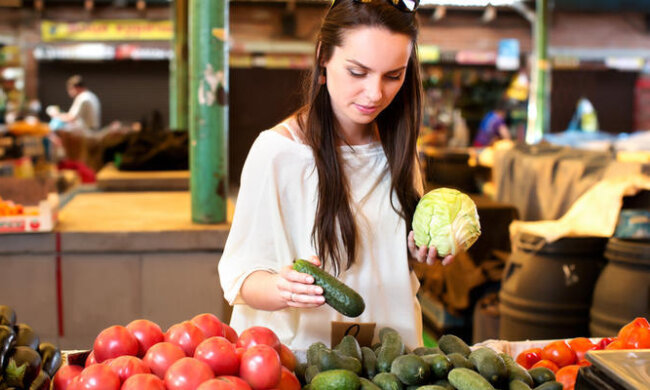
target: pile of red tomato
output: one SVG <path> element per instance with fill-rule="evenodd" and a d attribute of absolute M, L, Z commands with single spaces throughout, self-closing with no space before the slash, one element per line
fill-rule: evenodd
<path fill-rule="evenodd" d="M 104 329 L 96 338 L 92 349 L 85 362 L 85 366 L 63 365 L 53 379 L 53 390 L 78 390 L 82 389 L 121 390 L 256 390 L 264 389 L 298 390 L 302 387 L 293 372 L 296 365 L 296 358 L 289 348 L 282 344 L 272 330 L 264 327 L 253 327 L 244 331 L 238 336 L 235 331 L 212 314 L 206 313 L 195 316 L 190 320 L 172 325 L 164 334 L 158 325 L 146 319 L 139 319 L 131 322 L 126 327 L 117 325 Z"/>
<path fill-rule="evenodd" d="M 538 367 L 547 367 L 555 373 L 557 381 L 563 384 L 564 390 L 573 390 L 580 366 L 590 366 L 584 355 L 591 350 L 633 349 L 650 348 L 650 324 L 646 318 L 639 317 L 622 327 L 616 337 L 603 338 L 597 343 L 593 343 L 590 339 L 582 337 L 568 340 L 553 341 L 542 348 L 533 348 L 522 351 L 516 358 L 517 363 L 527 369 Z"/>

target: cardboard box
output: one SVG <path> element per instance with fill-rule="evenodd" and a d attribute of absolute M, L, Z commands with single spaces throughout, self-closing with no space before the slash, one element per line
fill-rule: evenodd
<path fill-rule="evenodd" d="M 0 234 L 13 233 L 24 233 L 47 232 L 53 231 L 58 217 L 59 199 L 57 193 L 50 193 L 45 200 L 40 201 L 38 206 L 25 206 L 25 214 L 12 216 L 0 217 Z"/>

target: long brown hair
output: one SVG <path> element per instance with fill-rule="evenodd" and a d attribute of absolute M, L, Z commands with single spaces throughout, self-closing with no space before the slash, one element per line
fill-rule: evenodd
<path fill-rule="evenodd" d="M 318 203 L 312 237 L 322 263 L 330 262 L 336 274 L 340 272 L 342 261 L 347 259 L 347 269 L 354 263 L 357 251 L 357 230 L 350 204 L 349 186 L 337 146 L 339 140 L 327 87 L 319 83 L 319 77 L 326 71 L 322 64 L 331 58 L 334 48 L 342 45 L 345 31 L 361 26 L 382 27 L 392 32 L 407 35 L 411 39 L 412 49 L 403 85 L 389 106 L 380 113 L 375 120 L 383 148 L 387 157 L 391 175 L 391 192 L 396 195 L 400 205 L 395 205 L 391 195 L 391 206 L 409 225 L 419 197 L 415 182 L 415 176 L 417 168 L 416 145 L 421 119 L 422 90 L 417 53 L 417 23 L 414 14 L 401 11 L 391 5 L 385 0 L 375 0 L 365 3 L 358 3 L 351 0 L 337 0 L 325 17 L 319 33 L 314 66 L 306 82 L 307 91 L 305 105 L 296 113 L 300 128 L 305 132 L 305 141 L 313 151 L 318 177 Z M 342 240 L 344 248 L 339 248 L 339 234 Z"/>

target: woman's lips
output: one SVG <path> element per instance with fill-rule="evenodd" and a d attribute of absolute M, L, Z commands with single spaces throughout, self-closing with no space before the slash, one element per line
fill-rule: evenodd
<path fill-rule="evenodd" d="M 379 107 L 375 106 L 366 106 L 358 104 L 354 104 L 358 111 L 359 111 L 363 114 L 368 115 L 374 113 L 377 109 Z"/>

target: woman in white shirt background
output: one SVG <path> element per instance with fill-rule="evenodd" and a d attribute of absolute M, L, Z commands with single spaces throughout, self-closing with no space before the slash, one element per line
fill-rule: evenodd
<path fill-rule="evenodd" d="M 435 248 L 416 247 L 410 230 L 412 215 L 423 190 L 416 153 L 416 144 L 421 118 L 421 85 L 416 43 L 417 35 L 416 0 L 335 0 L 326 15 L 317 38 L 315 58 L 303 107 L 277 126 L 261 133 L 252 146 L 244 166 L 231 230 L 219 265 L 220 279 L 225 298 L 233 307 L 231 325 L 238 333 L 252 326 L 265 326 L 273 330 L 284 344 L 295 350 L 303 350 L 316 340 L 330 345 L 331 322 L 342 321 L 376 324 L 375 335 L 380 327 L 389 326 L 399 331 L 406 345 L 413 348 L 422 345 L 422 323 L 420 307 L 416 295 L 420 284 L 408 265 L 409 257 L 431 264 L 437 259 Z M 324 303 L 322 288 L 313 284 L 312 276 L 292 270 L 293 259 L 308 259 L 336 276 L 364 298 L 367 308 L 358 318 L 348 319 Z M 453 260 L 447 256 L 443 265 Z"/>

